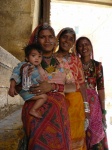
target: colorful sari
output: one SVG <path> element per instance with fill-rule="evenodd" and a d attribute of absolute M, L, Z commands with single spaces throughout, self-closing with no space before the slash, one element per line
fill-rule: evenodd
<path fill-rule="evenodd" d="M 68 105 L 68 110 L 70 122 L 71 139 L 72 141 L 72 150 L 86 150 L 85 135 L 84 125 L 85 117 L 83 101 L 83 99 L 79 89 L 80 88 L 80 84 L 83 84 L 84 82 L 84 76 L 82 68 L 82 65 L 80 60 L 77 56 L 73 56 L 71 53 L 69 57 L 66 61 L 67 61 L 65 64 L 65 61 L 64 62 L 64 64 L 62 60 L 66 58 L 59 58 L 59 56 L 56 58 L 59 60 L 60 64 L 63 64 L 63 67 L 66 64 L 65 68 L 66 68 L 68 62 L 69 67 L 69 72 L 71 71 L 74 78 L 74 80 L 76 87 L 77 92 L 65 93 L 65 98 Z"/>
<path fill-rule="evenodd" d="M 34 117 L 29 114 L 30 109 L 31 109 L 35 102 L 36 101 L 30 101 L 25 102 L 24 107 L 23 105 L 22 116 L 23 126 L 25 131 L 28 143 L 28 150 L 70 150 L 71 143 L 70 142 L 70 128 L 69 119 L 66 102 L 65 103 L 65 98 L 64 93 L 54 92 L 48 92 L 47 94 L 48 98 L 46 103 L 41 107 L 37 110 L 41 113 L 42 117 L 41 119 L 37 118 Z M 61 69 L 59 63 L 55 57 L 52 57 L 51 62 L 52 66 L 47 64 L 43 59 L 42 62 L 42 67 L 47 71 L 48 75 L 48 82 L 52 83 L 61 84 L 65 84 L 66 75 L 62 67 Z"/>
<path fill-rule="evenodd" d="M 29 144 L 28 145 L 28 150 L 70 150 L 70 142 L 69 125 L 68 114 L 66 105 L 65 101 L 65 97 L 61 94 L 56 92 L 49 92 L 48 95 L 48 99 L 46 103 L 39 109 L 41 113 L 43 118 L 41 119 L 36 118 L 30 115 L 29 112 L 33 105 L 34 105 L 35 101 L 28 101 L 24 104 L 22 112 L 22 117 L 23 125 L 27 138 Z"/>
<path fill-rule="evenodd" d="M 68 93 L 64 96 L 66 96 L 66 100 L 68 105 L 68 110 L 70 121 L 71 138 L 72 140 L 72 150 L 86 150 L 85 141 L 85 136 L 84 125 L 85 117 L 84 112 L 84 108 L 82 96 L 80 92 L 74 92 L 72 93 Z"/>
<path fill-rule="evenodd" d="M 90 107 L 90 111 L 89 126 L 86 132 L 87 138 L 86 137 L 87 145 L 87 149 L 90 150 L 108 150 L 108 146 L 106 132 L 103 127 L 102 117 L 102 113 L 100 101 L 98 95 L 97 91 L 96 93 L 96 87 L 98 91 L 99 90 L 105 89 L 104 88 L 103 70 L 101 63 L 94 60 L 91 60 L 91 64 L 88 70 L 84 70 L 85 78 L 86 76 L 85 80 L 87 87 L 88 100 Z"/>

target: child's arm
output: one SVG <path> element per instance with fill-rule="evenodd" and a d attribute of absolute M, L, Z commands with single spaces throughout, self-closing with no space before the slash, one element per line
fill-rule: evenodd
<path fill-rule="evenodd" d="M 18 94 L 15 88 L 16 85 L 16 81 L 13 79 L 11 79 L 10 83 L 10 87 L 8 93 L 8 94 L 13 97 Z"/>

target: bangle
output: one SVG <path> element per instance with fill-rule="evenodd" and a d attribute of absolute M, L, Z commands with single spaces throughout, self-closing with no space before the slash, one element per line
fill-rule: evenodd
<path fill-rule="evenodd" d="M 64 92 L 64 85 L 62 84 L 58 84 L 58 92 Z"/>
<path fill-rule="evenodd" d="M 85 112 L 86 112 L 90 113 L 90 109 L 89 104 L 88 102 L 84 102 L 84 106 Z"/>
<path fill-rule="evenodd" d="M 104 109 L 102 109 L 102 114 L 106 115 L 107 113 L 108 112 Z"/>
<path fill-rule="evenodd" d="M 65 85 L 61 84 L 52 83 L 51 85 L 53 90 L 51 91 L 54 92 L 64 92 L 64 86 Z"/>

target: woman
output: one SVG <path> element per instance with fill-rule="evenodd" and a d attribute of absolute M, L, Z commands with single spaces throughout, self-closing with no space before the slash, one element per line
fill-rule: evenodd
<path fill-rule="evenodd" d="M 70 49 L 72 48 L 75 43 L 76 37 L 75 31 L 71 28 L 63 28 L 59 33 L 57 37 L 59 43 L 59 47 L 56 54 L 58 60 L 63 64 L 66 62 L 68 62 L 69 68 L 71 70 L 75 80 L 76 88 L 76 92 L 70 92 L 65 94 L 65 96 L 68 106 L 68 110 L 70 121 L 70 126 L 72 142 L 72 149 L 75 150 L 82 150 L 86 149 L 85 142 L 85 134 L 84 125 L 85 119 L 84 106 L 83 102 L 86 101 L 86 93 L 85 88 L 84 77 L 83 73 L 82 66 L 80 59 L 76 56 L 71 53 L 70 54 Z"/>
<path fill-rule="evenodd" d="M 103 72 L 103 68 L 101 63 L 93 59 L 93 49 L 91 41 L 86 37 L 81 37 L 77 40 L 76 45 L 76 50 L 81 59 L 83 66 L 83 71 L 84 69 L 86 87 L 87 87 L 88 100 L 90 107 L 90 113 L 89 126 L 87 130 L 87 146 L 88 150 L 108 150 L 107 140 L 106 139 L 106 135 L 103 128 L 103 124 L 105 127 L 106 123 L 106 119 L 105 114 L 106 116 L 105 103 L 105 96 L 104 85 Z M 103 122 L 102 124 L 102 120 L 103 118 Z M 97 92 L 96 90 L 97 88 Z"/>
<path fill-rule="evenodd" d="M 34 105 L 35 101 L 29 101 L 25 102 L 25 103 L 22 110 L 22 116 L 23 126 L 27 137 L 28 143 L 28 150 L 70 150 L 70 135 L 69 122 L 67 109 L 63 92 L 64 90 L 64 85 L 60 84 L 51 84 L 46 81 L 39 84 L 40 85 L 35 85 L 30 89 L 31 93 L 36 94 L 38 95 L 43 93 L 47 93 L 48 98 L 46 103 L 41 107 L 39 108 L 40 114 L 41 112 L 42 118 L 40 119 L 36 118 L 30 115 L 29 116 L 29 111 L 32 107 Z M 57 60 L 53 55 L 53 51 L 55 44 L 55 34 L 53 28 L 46 23 L 37 27 L 32 34 L 30 39 L 29 44 L 34 43 L 40 43 L 43 49 L 43 55 L 42 66 L 48 73 L 52 75 L 52 71 L 54 74 L 59 64 Z M 62 78 L 59 75 L 58 79 Z"/>

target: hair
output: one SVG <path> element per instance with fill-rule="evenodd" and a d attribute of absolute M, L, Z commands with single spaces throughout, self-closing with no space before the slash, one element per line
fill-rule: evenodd
<path fill-rule="evenodd" d="M 64 28 L 58 33 L 57 37 L 58 41 L 61 37 L 62 36 L 67 33 L 69 33 L 73 34 L 74 38 L 74 42 L 76 39 L 76 34 L 73 28 L 67 27 L 65 28 Z"/>
<path fill-rule="evenodd" d="M 37 50 L 39 53 L 40 54 L 42 54 L 43 50 L 40 44 L 34 44 L 36 43 L 28 45 L 25 47 L 24 46 L 25 57 L 28 57 L 33 49 Z"/>
<path fill-rule="evenodd" d="M 76 40 L 76 51 L 77 55 L 79 55 L 78 48 L 78 47 L 80 40 L 86 39 L 90 44 L 92 49 L 92 54 L 91 56 L 92 60 L 94 56 L 93 53 L 93 48 L 92 43 L 89 38 L 88 38 L 84 36 L 81 37 Z"/>
<path fill-rule="evenodd" d="M 38 43 L 38 39 L 39 33 L 43 30 L 50 30 L 54 37 L 55 37 L 55 32 L 53 28 L 47 23 L 42 23 L 44 24 L 40 24 L 40 25 L 36 27 L 31 36 L 29 42 L 29 44 L 34 43 Z"/>

